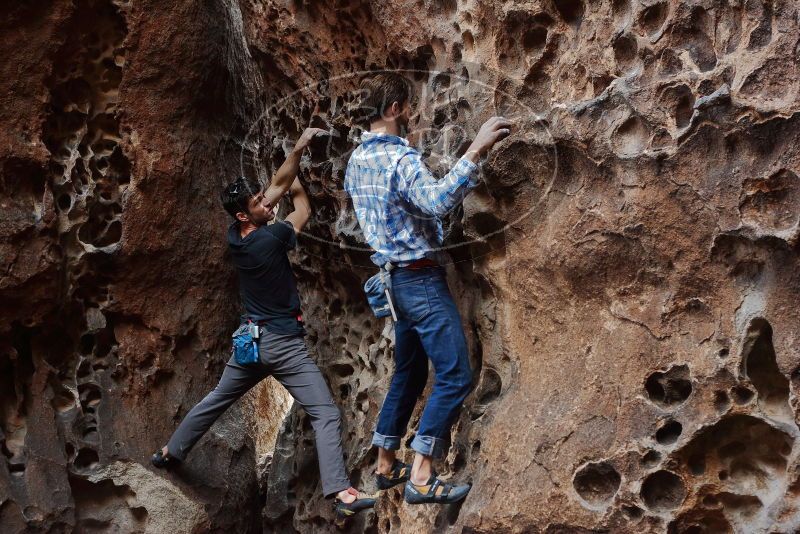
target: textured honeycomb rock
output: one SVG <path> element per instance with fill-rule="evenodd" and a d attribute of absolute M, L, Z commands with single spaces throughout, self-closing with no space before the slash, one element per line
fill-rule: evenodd
<path fill-rule="evenodd" d="M 482 183 L 446 221 L 449 279 L 470 343 L 476 386 L 453 430 L 453 444 L 439 472 L 475 486 L 460 506 L 407 508 L 398 490 L 388 492 L 375 510 L 344 527 L 351 532 L 765 532 L 791 533 L 800 529 L 798 394 L 800 372 L 800 12 L 789 0 L 601 0 L 331 2 L 238 0 L 207 3 L 142 0 L 51 1 L 0 6 L 0 124 L 0 531 L 163 531 L 178 523 L 193 531 L 310 532 L 333 530 L 331 506 L 320 494 L 310 425 L 269 382 L 222 417 L 178 473 L 152 472 L 146 460 L 189 408 L 217 381 L 237 312 L 235 284 L 224 254 L 225 217 L 215 199 L 218 187 L 240 172 L 264 181 L 299 132 L 310 123 L 334 134 L 313 147 L 302 168 L 316 214 L 293 259 L 300 284 L 311 347 L 344 414 L 345 452 L 355 482 L 370 488 L 370 434 L 391 374 L 392 324 L 371 317 L 359 286 L 373 272 L 342 183 L 347 158 L 361 130 L 352 110 L 360 70 L 405 68 L 420 94 L 414 140 L 441 171 L 487 117 L 503 112 L 519 124 L 482 165 Z"/>

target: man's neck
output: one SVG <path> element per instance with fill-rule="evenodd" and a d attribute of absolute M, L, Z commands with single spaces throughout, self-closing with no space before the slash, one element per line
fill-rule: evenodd
<path fill-rule="evenodd" d="M 257 229 L 259 225 L 256 225 L 249 221 L 240 221 L 239 225 L 239 232 L 242 239 Z"/>
<path fill-rule="evenodd" d="M 401 131 L 399 126 L 396 121 L 389 121 L 381 119 L 382 120 L 375 121 L 370 124 L 370 133 L 379 133 L 392 135 L 397 136 L 401 136 Z"/>

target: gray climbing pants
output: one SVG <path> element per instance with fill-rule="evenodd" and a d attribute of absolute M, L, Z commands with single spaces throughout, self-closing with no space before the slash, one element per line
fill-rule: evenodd
<path fill-rule="evenodd" d="M 340 411 L 334 403 L 328 386 L 315 362 L 309 357 L 303 336 L 272 333 L 262 327 L 259 345 L 259 362 L 243 366 L 238 364 L 233 357 L 229 361 L 216 388 L 191 409 L 172 436 L 167 445 L 169 454 L 182 462 L 190 450 L 223 412 L 257 383 L 270 375 L 286 388 L 295 401 L 299 403 L 310 418 L 315 435 L 323 492 L 326 498 L 350 487 L 344 464 L 341 437 L 341 424 Z"/>

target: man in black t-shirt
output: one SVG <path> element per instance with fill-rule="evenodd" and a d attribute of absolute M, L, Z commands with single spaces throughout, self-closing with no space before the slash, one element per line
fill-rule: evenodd
<path fill-rule="evenodd" d="M 374 505 L 375 500 L 355 490 L 351 485 L 344 466 L 341 438 L 340 412 L 334 403 L 328 386 L 315 362 L 309 357 L 305 343 L 299 297 L 287 252 L 296 246 L 296 236 L 307 222 L 311 212 L 309 200 L 297 177 L 301 154 L 315 136 L 324 134 L 324 130 L 309 128 L 302 134 L 295 147 L 265 190 L 255 192 L 242 177 L 222 191 L 223 207 L 236 219 L 229 228 L 227 238 L 233 262 L 238 271 L 241 296 L 247 319 L 259 325 L 259 362 L 240 366 L 232 356 L 228 362 L 217 387 L 190 411 L 164 447 L 153 456 L 152 463 L 159 468 L 182 462 L 193 446 L 227 408 L 260 381 L 270 375 L 283 385 L 308 414 L 315 434 L 323 492 L 326 497 L 336 497 L 337 516 L 347 517 Z M 276 204 L 288 189 L 295 210 L 282 221 L 274 222 Z"/>

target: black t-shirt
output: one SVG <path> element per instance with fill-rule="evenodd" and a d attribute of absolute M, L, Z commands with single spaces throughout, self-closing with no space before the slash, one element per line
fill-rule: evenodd
<path fill-rule="evenodd" d="M 290 223 L 281 221 L 270 225 L 261 226 L 243 238 L 240 237 L 240 227 L 238 221 L 232 224 L 228 232 L 228 240 L 233 262 L 238 271 L 241 297 L 248 319 L 264 322 L 266 327 L 270 332 L 290 334 L 304 334 L 304 328 L 299 318 L 301 314 L 299 297 L 294 277 L 287 254 L 296 244 L 296 237 L 294 229 Z"/>

